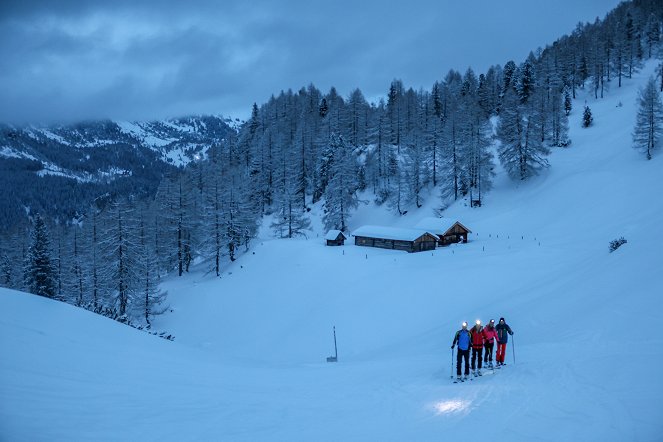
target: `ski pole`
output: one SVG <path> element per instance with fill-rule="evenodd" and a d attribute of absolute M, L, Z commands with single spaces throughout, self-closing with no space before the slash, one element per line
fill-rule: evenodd
<path fill-rule="evenodd" d="M 513 334 L 511 338 L 512 340 L 512 349 L 514 365 L 515 365 L 516 361 L 515 352 L 515 340 L 513 336 Z"/>
<path fill-rule="evenodd" d="M 453 378 L 453 348 L 451 348 L 451 363 L 450 378 L 454 379 Z"/>

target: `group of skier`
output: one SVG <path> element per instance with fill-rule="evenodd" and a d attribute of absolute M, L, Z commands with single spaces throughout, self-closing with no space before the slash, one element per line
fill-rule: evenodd
<path fill-rule="evenodd" d="M 494 319 L 491 319 L 487 325 L 483 328 L 480 320 L 477 320 L 475 325 L 468 330 L 468 323 L 463 321 L 461 330 L 456 332 L 451 348 L 453 350 L 456 345 L 458 346 L 456 366 L 457 380 L 463 381 L 468 379 L 470 372 L 470 349 L 471 351 L 471 369 L 474 376 L 481 376 L 482 363 L 487 368 L 493 369 L 493 349 L 497 343 L 496 357 L 495 357 L 497 368 L 505 364 L 506 347 L 508 342 L 508 336 L 514 333 L 502 317 L 496 326 Z M 463 358 L 465 362 L 464 378 L 461 369 Z"/>

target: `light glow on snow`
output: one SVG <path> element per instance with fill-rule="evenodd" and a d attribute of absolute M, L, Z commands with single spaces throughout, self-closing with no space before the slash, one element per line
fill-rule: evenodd
<path fill-rule="evenodd" d="M 459 413 L 468 409 L 471 403 L 471 401 L 459 399 L 450 399 L 452 400 L 437 401 L 433 406 L 436 415 L 444 415 L 456 413 Z"/>

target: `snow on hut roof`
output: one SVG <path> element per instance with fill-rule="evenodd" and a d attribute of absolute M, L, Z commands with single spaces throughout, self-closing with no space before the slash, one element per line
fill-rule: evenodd
<path fill-rule="evenodd" d="M 436 235 L 426 230 L 419 229 L 397 228 L 382 226 L 367 225 L 359 228 L 353 232 L 353 236 L 358 236 L 394 240 L 413 241 L 419 238 L 423 235 L 427 233 L 438 239 L 439 239 Z"/>
<path fill-rule="evenodd" d="M 348 237 L 339 230 L 329 230 L 325 236 L 325 240 L 335 240 L 338 238 L 339 234 L 342 235 L 346 240 L 347 238 Z"/>
<path fill-rule="evenodd" d="M 453 219 L 449 218 L 442 218 L 428 217 L 423 219 L 415 225 L 415 228 L 434 232 L 437 234 L 444 234 L 450 229 L 457 223 L 470 232 L 470 230 L 457 221 Z"/>

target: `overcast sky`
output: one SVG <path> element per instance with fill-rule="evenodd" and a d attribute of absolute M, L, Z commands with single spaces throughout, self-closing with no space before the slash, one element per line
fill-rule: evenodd
<path fill-rule="evenodd" d="M 33 122 L 49 123 L 102 118 L 125 119 L 149 119 L 207 113 L 246 118 L 253 102 L 262 103 L 282 89 L 297 89 L 312 82 L 325 92 L 333 85 L 345 97 L 358 86 L 368 99 L 384 95 L 392 79 L 401 78 L 407 86 L 430 88 L 434 81 L 442 78 L 451 67 L 464 72 L 469 65 L 478 73 L 512 59 L 519 63 L 532 51 L 571 31 L 579 21 L 593 21 L 617 5 L 619 0 L 477 0 L 472 2 L 445 0 L 360 0 L 224 1 L 38 0 L 0 0 L 0 121 L 16 123 Z"/>

